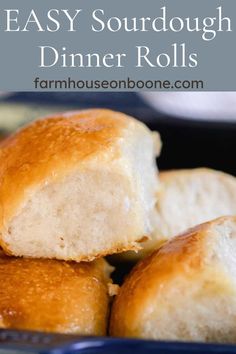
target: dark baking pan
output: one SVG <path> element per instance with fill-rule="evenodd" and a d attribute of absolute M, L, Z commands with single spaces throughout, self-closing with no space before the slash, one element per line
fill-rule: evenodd
<path fill-rule="evenodd" d="M 46 334 L 35 332 L 18 331 L 0 330 L 0 354 L 85 354 L 148 354 L 146 353 L 155 354 L 212 354 L 210 353 L 225 354 L 236 353 L 236 346 L 228 345 L 203 344 L 195 343 L 165 342 L 143 340 L 96 337 L 82 337 L 53 334 Z"/>

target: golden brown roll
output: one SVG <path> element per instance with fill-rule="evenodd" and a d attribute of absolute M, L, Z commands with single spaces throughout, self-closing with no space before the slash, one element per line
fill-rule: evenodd
<path fill-rule="evenodd" d="M 0 328 L 32 330 L 52 332 L 93 335 L 106 335 L 109 305 L 108 285 L 110 281 L 109 277 L 111 268 L 103 259 L 87 263 L 66 262 L 54 260 L 26 259 L 0 256 Z"/>
<path fill-rule="evenodd" d="M 155 208 L 157 185 L 157 171 L 155 158 L 161 148 L 158 133 L 154 134 L 142 123 L 126 115 L 108 110 L 89 110 L 62 114 L 37 121 L 17 132 L 0 145 L 0 244 L 9 255 L 43 258 L 54 258 L 68 260 L 92 260 L 97 257 L 122 251 L 140 248 L 139 243 L 153 231 L 152 221 Z"/>
<path fill-rule="evenodd" d="M 235 324 L 236 310 L 236 217 L 223 217 L 213 221 L 203 224 L 171 240 L 159 249 L 140 262 L 126 279 L 115 300 L 112 310 L 110 329 L 110 333 L 114 336 L 187 341 L 222 342 L 236 342 L 236 328 Z"/>

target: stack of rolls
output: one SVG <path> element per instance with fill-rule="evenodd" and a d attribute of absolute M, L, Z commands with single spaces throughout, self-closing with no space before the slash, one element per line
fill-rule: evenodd
<path fill-rule="evenodd" d="M 107 110 L 94 109 L 57 115 L 38 120 L 20 130 L 2 142 L 0 146 L 0 245 L 2 249 L 0 256 L 0 327 L 18 329 L 88 335 L 106 335 L 171 340 L 236 342 L 236 332 L 234 321 L 236 314 L 236 280 L 235 275 L 236 253 L 236 181 L 234 177 L 221 172 L 203 168 L 199 169 L 158 172 L 156 161 L 161 149 L 159 133 L 152 132 L 142 123 L 124 114 Z M 137 263 L 120 287 L 113 283 L 111 275 L 114 268 L 105 260 L 106 255 L 118 268 L 127 261 Z"/>
<path fill-rule="evenodd" d="M 110 276 L 112 268 L 103 257 L 109 254 L 141 248 L 141 242 L 148 238 L 153 229 L 152 220 L 154 215 L 158 182 L 155 158 L 160 152 L 160 140 L 157 133 L 153 133 L 142 123 L 123 114 L 105 110 L 89 110 L 56 115 L 38 120 L 20 130 L 2 142 L 0 148 L 0 244 L 4 253 L 0 257 L 0 327 L 7 328 L 94 335 L 103 335 L 107 334 L 110 301 L 110 297 L 116 289 L 112 283 Z"/>

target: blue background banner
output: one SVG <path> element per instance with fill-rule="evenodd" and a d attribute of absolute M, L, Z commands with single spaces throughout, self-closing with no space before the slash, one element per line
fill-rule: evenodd
<path fill-rule="evenodd" d="M 235 0 L 175 0 L 150 0 L 146 1 L 134 0 L 125 1 L 103 0 L 90 1 L 74 0 L 52 0 L 45 2 L 30 0 L 1 0 L 0 9 L 0 41 L 1 45 L 0 58 L 0 90 L 29 91 L 33 90 L 48 91 L 68 90 L 93 91 L 132 91 L 147 90 L 182 91 L 186 90 L 219 91 L 232 91 L 236 90 L 235 69 L 236 56 L 235 39 L 235 22 L 236 4 Z"/>

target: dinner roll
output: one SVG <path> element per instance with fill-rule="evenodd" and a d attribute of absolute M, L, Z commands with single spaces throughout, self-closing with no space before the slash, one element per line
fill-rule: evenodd
<path fill-rule="evenodd" d="M 210 169 L 204 168 L 198 168 L 196 169 L 167 171 L 159 173 L 159 188 L 157 196 L 156 212 L 154 219 L 155 228 L 151 239 L 143 244 L 143 250 L 137 253 L 131 252 L 127 254 L 129 259 L 135 258 L 139 260 L 158 247 L 165 241 L 189 228 L 204 222 L 209 221 L 218 217 L 228 215 L 236 215 L 236 181 L 235 177 L 225 173 Z"/>
<path fill-rule="evenodd" d="M 106 333 L 109 308 L 109 303 L 108 286 L 111 267 L 102 259 L 87 263 L 65 262 L 63 261 L 51 260 L 14 258 L 5 256 L 0 256 L 0 328 L 32 330 L 52 332 L 93 335 L 105 335 Z"/>
<path fill-rule="evenodd" d="M 160 141 L 157 133 L 153 133 L 142 123 L 126 115 L 108 110 L 88 110 L 61 114 L 36 121 L 5 140 L 0 146 L 0 244 L 8 254 L 17 256 L 53 258 L 68 260 L 91 260 L 104 255 L 132 249 L 140 249 L 139 243 L 153 231 L 152 221 L 155 208 L 157 185 L 157 169 L 155 159 L 160 149 Z"/>
<path fill-rule="evenodd" d="M 135 267 L 122 286 L 113 306 L 111 318 L 110 333 L 114 336 L 135 337 L 170 340 L 216 342 L 236 342 L 236 328 L 235 324 L 236 312 L 236 217 L 230 216 L 220 218 L 196 227 L 179 236 L 174 238 L 143 260 Z"/>

